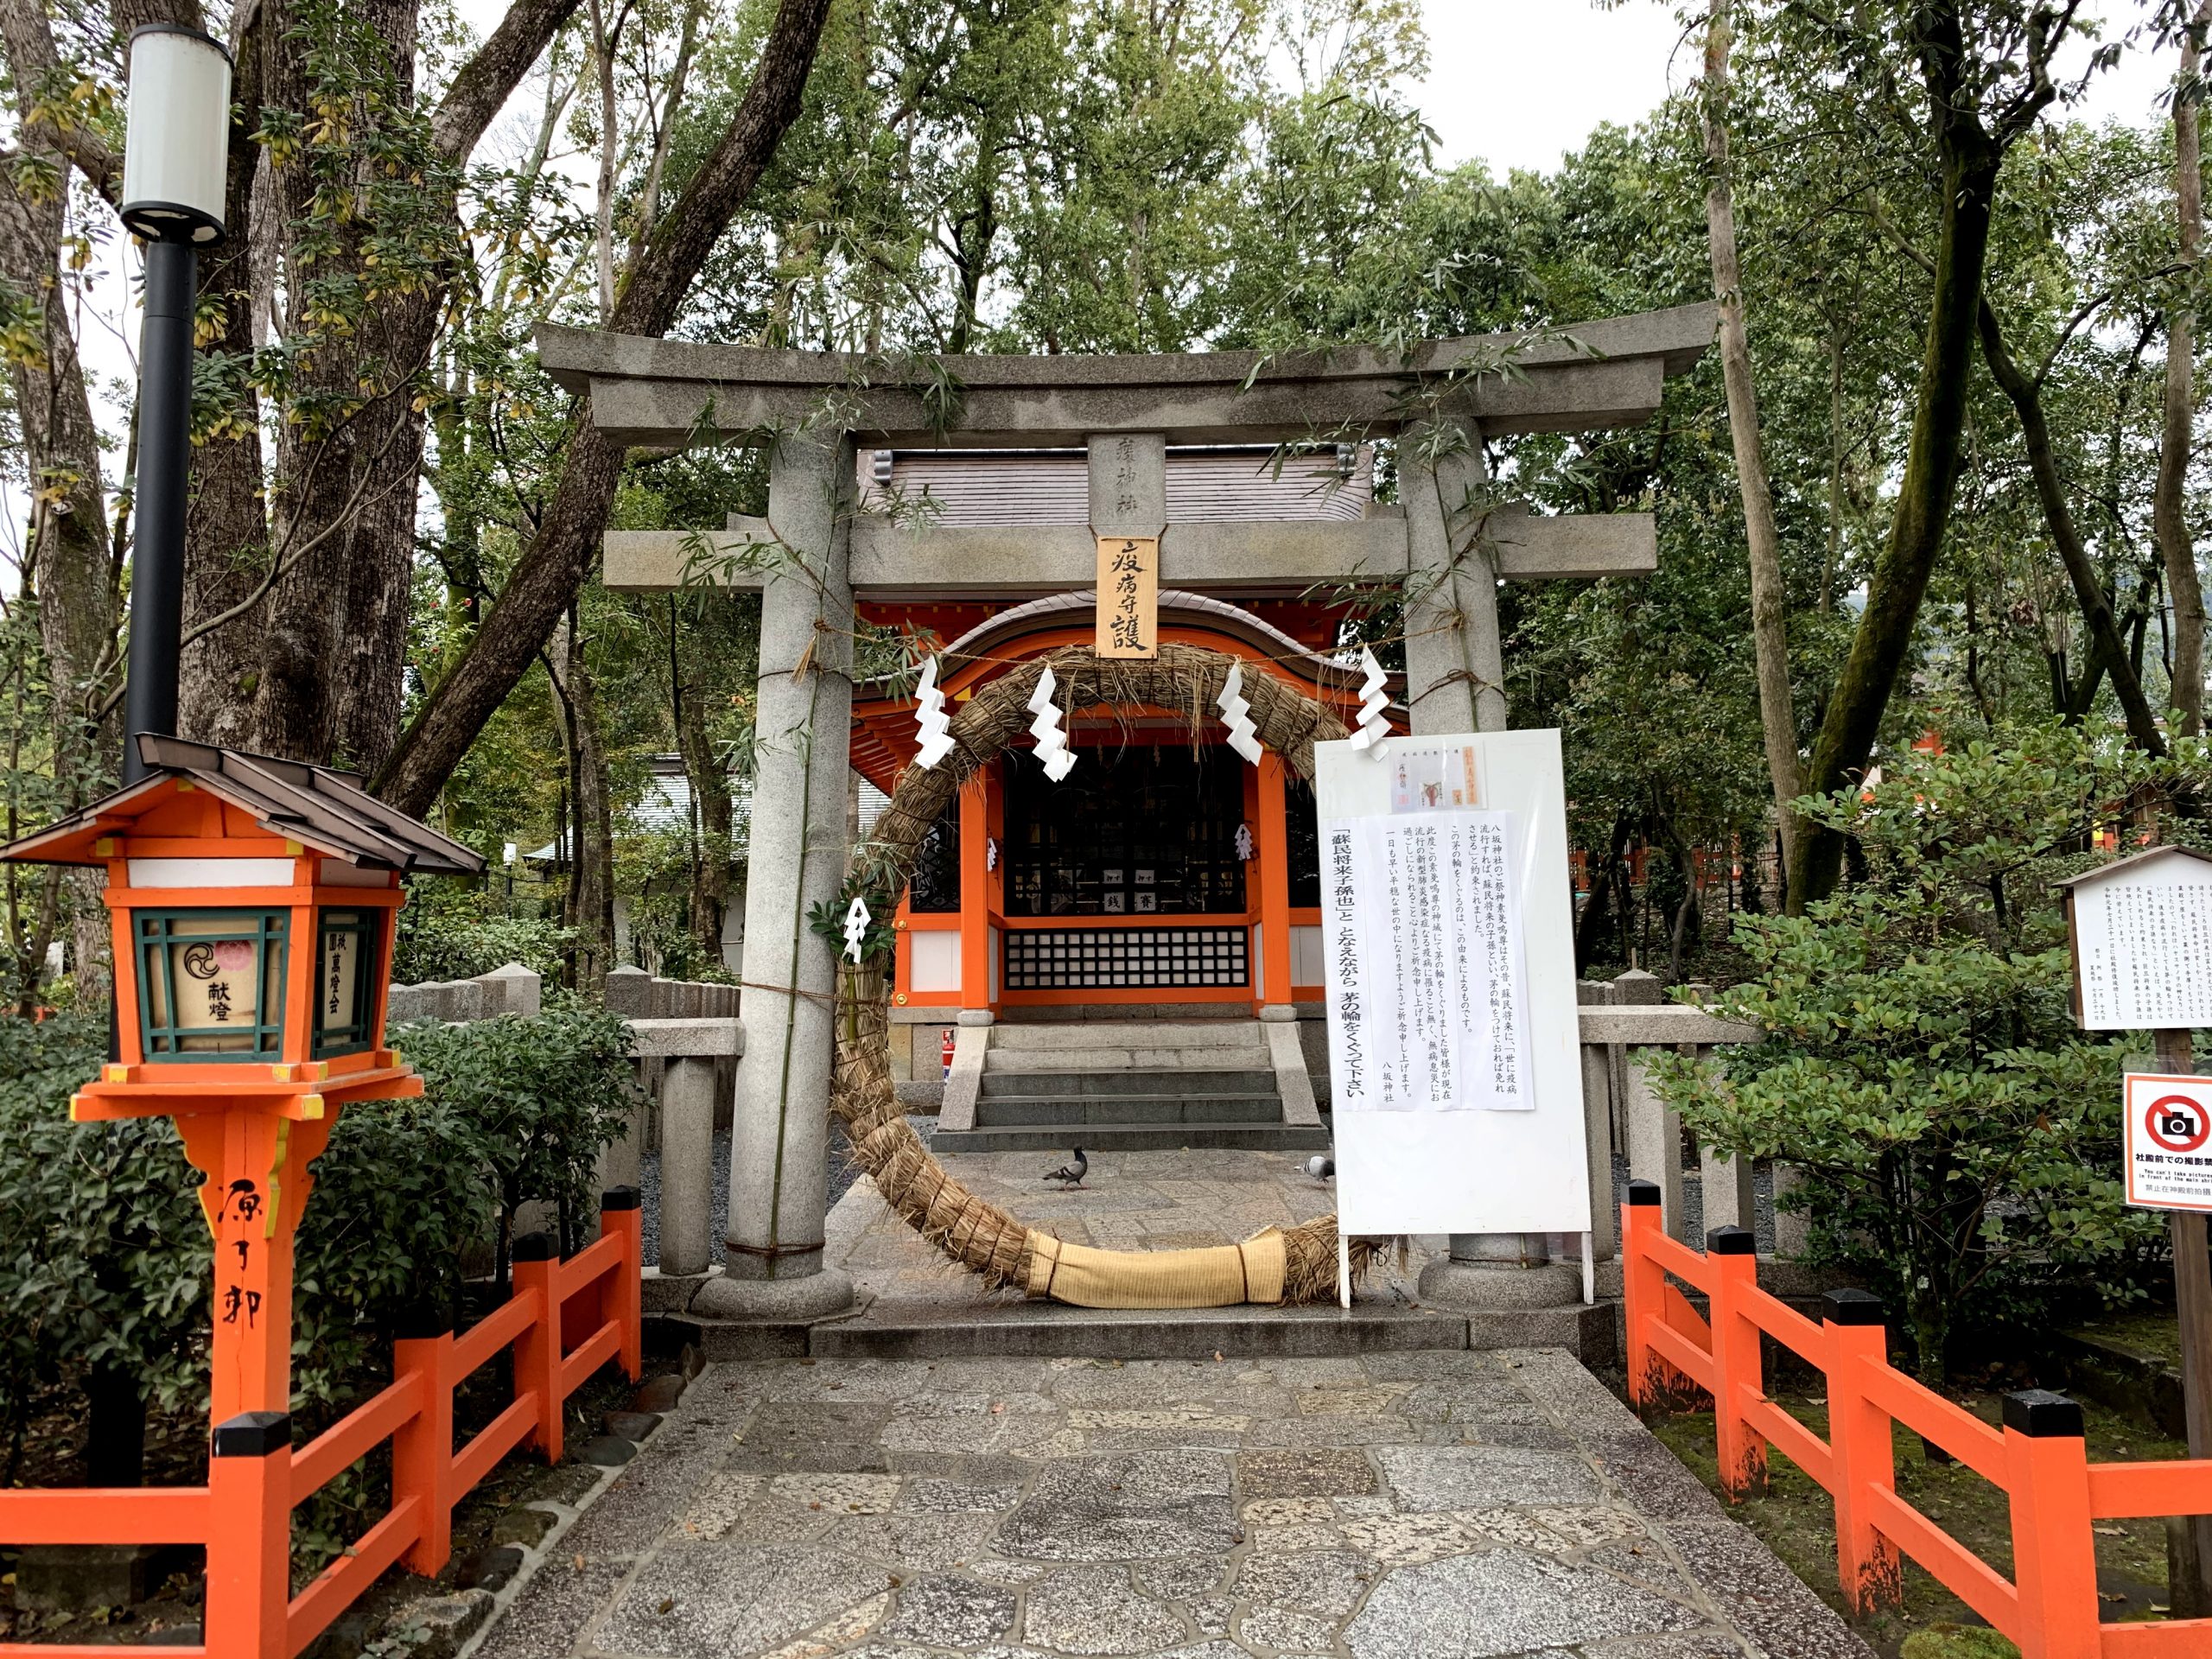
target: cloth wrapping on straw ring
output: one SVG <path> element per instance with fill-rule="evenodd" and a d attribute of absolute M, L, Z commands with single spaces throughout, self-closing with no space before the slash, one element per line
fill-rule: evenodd
<path fill-rule="evenodd" d="M 1026 1235 L 1028 1269 L 1025 1289 L 1029 1297 L 1101 1309 L 1205 1308 L 1246 1304 L 1276 1305 L 1284 1300 L 1287 1265 L 1284 1237 L 1280 1230 L 1270 1226 L 1239 1244 L 1152 1252 L 1109 1250 L 1067 1243 L 1033 1229 Z"/>

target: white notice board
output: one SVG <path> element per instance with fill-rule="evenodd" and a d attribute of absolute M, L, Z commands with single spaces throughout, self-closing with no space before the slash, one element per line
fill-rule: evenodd
<path fill-rule="evenodd" d="M 1554 730 L 1390 739 L 1383 760 L 1338 741 L 1315 748 L 1338 1222 L 1341 1234 L 1589 1231 L 1591 1207 L 1581 1086 L 1572 909 L 1560 734 Z"/>
<path fill-rule="evenodd" d="M 2177 849 L 2160 849 L 2092 871 L 2068 883 L 2081 1025 L 2089 1030 L 2131 1030 L 2199 1027 L 2212 1022 L 2212 862 Z"/>

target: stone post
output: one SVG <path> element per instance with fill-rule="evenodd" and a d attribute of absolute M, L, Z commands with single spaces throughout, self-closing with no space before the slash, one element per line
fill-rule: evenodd
<path fill-rule="evenodd" d="M 746 1036 L 733 1122 L 731 1203 L 724 1274 L 702 1288 L 691 1311 L 709 1317 L 784 1321 L 823 1317 L 850 1306 L 854 1290 L 847 1274 L 824 1267 L 828 1109 L 834 1037 L 835 946 L 807 929 L 806 912 L 816 905 L 832 906 L 844 880 L 854 614 L 848 559 L 854 459 L 850 440 L 796 433 L 771 447 L 768 518 L 781 543 L 762 586 L 753 793 L 750 815 L 746 911 L 746 974 L 740 1014 Z"/>
<path fill-rule="evenodd" d="M 660 1166 L 658 1266 L 664 1278 L 705 1274 L 709 1265 L 712 1190 L 711 1163 L 715 1103 L 715 1059 L 709 1055 L 670 1058 L 664 1077 L 660 1109 Z"/>
<path fill-rule="evenodd" d="M 1679 1113 L 1666 1105 L 1651 1087 L 1643 1067 L 1642 1051 L 1630 1049 L 1628 1060 L 1626 1093 L 1630 1174 L 1632 1179 L 1654 1182 L 1661 1190 L 1662 1231 L 1679 1239 L 1683 1230 L 1683 1163 L 1681 1153 L 1681 1125 Z"/>
<path fill-rule="evenodd" d="M 1480 533 L 1486 472 L 1476 428 L 1415 425 L 1399 435 L 1400 492 L 1406 515 L 1412 597 L 1406 609 L 1407 698 L 1414 734 L 1503 731 L 1508 728 L 1494 554 Z M 1580 1298 L 1580 1269 L 1550 1264 L 1547 1240 L 1539 1234 L 1451 1235 L 1448 1260 L 1430 1262 L 1420 1278 L 1422 1299 L 1469 1310 L 1560 1306 Z"/>

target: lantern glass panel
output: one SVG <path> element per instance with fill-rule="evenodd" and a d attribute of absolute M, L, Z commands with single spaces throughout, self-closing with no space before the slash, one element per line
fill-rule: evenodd
<path fill-rule="evenodd" d="M 156 1060 L 232 1060 L 278 1055 L 282 1046 L 287 931 L 285 912 L 188 910 L 137 914 L 137 966 L 143 1058 Z"/>
<path fill-rule="evenodd" d="M 379 912 L 372 910 L 325 909 L 318 912 L 319 946 L 314 1055 L 319 1058 L 363 1052 L 372 1045 L 378 980 Z"/>

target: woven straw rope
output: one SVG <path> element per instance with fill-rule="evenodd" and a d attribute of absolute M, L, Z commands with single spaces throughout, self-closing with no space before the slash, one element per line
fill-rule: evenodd
<path fill-rule="evenodd" d="M 956 711 L 950 730 L 956 747 L 936 768 L 906 768 L 869 842 L 855 850 L 854 869 L 879 891 L 904 892 L 923 840 L 952 803 L 961 785 L 1027 729 L 1027 699 L 1048 664 L 1059 683 L 1057 701 L 1067 715 L 1095 707 L 1147 705 L 1183 714 L 1194 734 L 1211 718 L 1233 657 L 1171 643 L 1152 661 L 1103 660 L 1087 649 L 1062 649 L 999 677 Z M 891 1074 L 887 986 L 864 992 L 861 976 L 848 974 L 842 995 L 831 1101 L 860 1161 L 887 1202 L 922 1236 L 992 1287 L 1031 1291 L 1033 1262 L 1039 1253 L 1060 1258 L 1071 1250 L 963 1188 L 934 1159 L 906 1119 Z M 1305 779 L 1313 777 L 1314 742 L 1342 738 L 1347 729 L 1333 712 L 1271 673 L 1246 675 L 1242 688 L 1260 738 Z M 1319 1302 L 1338 1295 L 1336 1217 L 1330 1214 L 1282 1231 L 1282 1301 Z M 1179 1258 L 1236 1254 L 1235 1246 L 1184 1252 L 1084 1252 L 1109 1280 L 1117 1258 L 1128 1264 L 1122 1277 L 1131 1287 L 1154 1285 Z M 1236 1302 L 1236 1293 L 1212 1301 L 1192 1301 L 1185 1295 L 1158 1302 L 1084 1300 L 1090 1306 L 1206 1306 Z M 1351 1242 L 1354 1278 L 1365 1270 L 1374 1248 L 1367 1240 Z M 1053 1283 L 1053 1273 L 1037 1274 L 1039 1286 Z"/>

